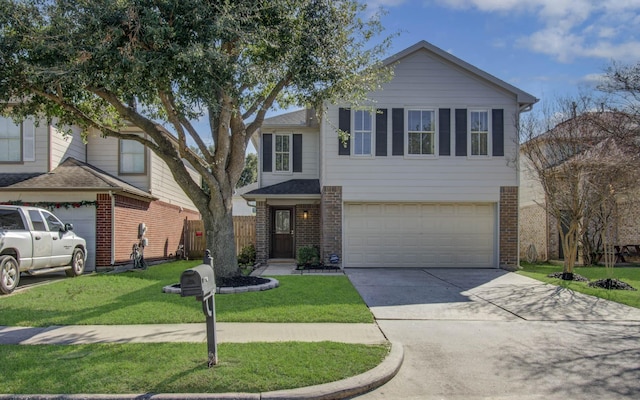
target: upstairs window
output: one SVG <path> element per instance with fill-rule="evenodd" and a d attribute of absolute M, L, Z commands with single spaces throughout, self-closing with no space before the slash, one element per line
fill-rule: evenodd
<path fill-rule="evenodd" d="M 470 154 L 473 156 L 488 156 L 489 142 L 489 112 L 485 110 L 481 111 L 470 111 L 470 144 L 471 148 Z"/>
<path fill-rule="evenodd" d="M 354 146 L 353 155 L 372 156 L 372 117 L 370 112 L 365 110 L 356 110 L 354 113 L 354 141 L 353 139 Z"/>
<path fill-rule="evenodd" d="M 436 122 L 434 110 L 408 110 L 407 115 L 407 154 L 412 155 L 435 155 L 436 147 Z"/>
<path fill-rule="evenodd" d="M 23 156 L 22 145 L 22 124 L 15 124 L 11 118 L 0 117 L 0 162 L 23 162 L 22 154 Z"/>
<path fill-rule="evenodd" d="M 275 162 L 275 172 L 291 172 L 291 135 L 285 134 L 287 135 L 276 134 L 275 137 L 274 158 Z"/>
<path fill-rule="evenodd" d="M 144 145 L 134 140 L 127 140 L 121 139 L 119 146 L 119 174 L 146 174 L 146 153 Z"/>

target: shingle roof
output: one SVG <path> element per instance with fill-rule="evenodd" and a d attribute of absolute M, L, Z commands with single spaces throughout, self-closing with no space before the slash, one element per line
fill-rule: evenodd
<path fill-rule="evenodd" d="M 0 191 L 31 190 L 41 190 L 45 191 L 60 190 L 109 190 L 119 192 L 123 192 L 137 196 L 150 199 L 155 199 L 155 197 L 146 192 L 115 177 L 91 165 L 70 157 L 49 173 L 37 174 L 4 186 L 0 185 Z M 0 174 L 0 182 L 10 181 L 10 175 L 20 175 L 18 174 Z"/>
<path fill-rule="evenodd" d="M 267 196 L 300 195 L 320 195 L 320 185 L 318 179 L 295 179 L 273 185 L 264 187 L 248 192 L 242 196 L 250 199 L 258 197 Z"/>
<path fill-rule="evenodd" d="M 289 126 L 306 127 L 313 127 L 317 126 L 317 119 L 315 110 L 311 109 L 302 109 L 271 117 L 264 120 L 262 126 L 263 128 L 284 126 L 289 127 Z"/>
<path fill-rule="evenodd" d="M 0 188 L 1 188 L 16 184 L 25 180 L 41 175 L 41 173 L 0 173 Z"/>

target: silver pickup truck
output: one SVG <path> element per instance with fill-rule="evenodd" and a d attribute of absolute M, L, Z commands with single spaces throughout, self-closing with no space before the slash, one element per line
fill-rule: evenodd
<path fill-rule="evenodd" d="M 0 205 L 0 293 L 9 295 L 17 286 L 22 272 L 32 275 L 62 271 L 71 277 L 81 275 L 84 271 L 86 259 L 86 241 L 72 232 L 72 224 L 64 224 L 53 214 L 43 209 L 33 207 Z"/>

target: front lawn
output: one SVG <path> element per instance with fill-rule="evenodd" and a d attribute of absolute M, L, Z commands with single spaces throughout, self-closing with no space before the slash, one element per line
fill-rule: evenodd
<path fill-rule="evenodd" d="M 370 346 L 327 342 L 319 343 L 274 343 L 222 344 L 218 345 L 219 363 L 211 369 L 207 368 L 207 345 L 188 343 L 142 344 L 100 344 L 65 346 L 39 345 L 0 345 L 0 393 L 23 394 L 47 393 L 52 394 L 97 393 L 110 394 L 157 393 L 200 393 L 259 392 L 295 388 L 331 382 L 359 374 L 377 366 L 387 354 L 389 347 L 384 345 Z"/>
<path fill-rule="evenodd" d="M 172 323 L 196 323 L 204 321 L 201 305 L 195 298 L 163 293 L 161 288 L 178 282 L 183 271 L 198 264 L 198 261 L 179 261 L 154 266 L 144 271 L 133 271 L 117 274 L 97 274 L 62 280 L 40 286 L 9 296 L 0 296 L 0 325 L 17 326 L 84 325 L 96 324 L 114 325 Z M 280 287 L 269 291 L 219 295 L 215 296 L 217 322 L 292 322 L 312 323 L 316 322 L 373 323 L 373 317 L 357 292 L 345 276 L 306 276 L 277 276 Z"/>
<path fill-rule="evenodd" d="M 615 267 L 613 270 L 613 277 L 627 283 L 638 290 L 637 291 L 619 290 L 611 290 L 588 287 L 588 282 L 567 281 L 546 276 L 555 272 L 562 272 L 563 267 L 554 265 L 542 264 L 531 265 L 522 263 L 523 270 L 518 273 L 541 281 L 560 286 L 579 292 L 605 299 L 628 305 L 633 307 L 640 308 L 640 267 Z M 591 280 L 592 281 L 607 278 L 607 272 L 604 267 L 575 267 L 573 272 Z"/>

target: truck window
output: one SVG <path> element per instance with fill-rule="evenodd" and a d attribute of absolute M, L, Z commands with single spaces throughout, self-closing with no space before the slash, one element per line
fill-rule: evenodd
<path fill-rule="evenodd" d="M 29 216 L 31 219 L 33 226 L 33 230 L 36 231 L 45 231 L 47 230 L 45 224 L 39 211 L 35 210 L 29 210 Z"/>
<path fill-rule="evenodd" d="M 47 223 L 50 232 L 56 232 L 62 230 L 63 230 L 64 226 L 54 215 L 48 212 L 43 211 L 42 214 L 44 214 L 46 223 Z"/>
<path fill-rule="evenodd" d="M 0 229 L 5 230 L 25 230 L 24 223 L 18 210 L 0 210 Z"/>

